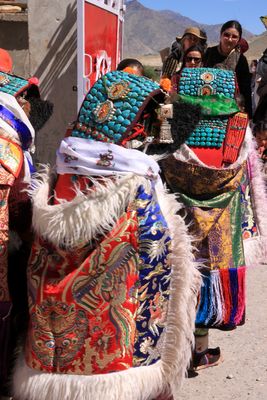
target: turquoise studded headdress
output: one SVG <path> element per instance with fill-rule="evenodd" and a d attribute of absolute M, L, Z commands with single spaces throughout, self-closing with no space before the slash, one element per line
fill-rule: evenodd
<path fill-rule="evenodd" d="M 181 74 L 179 82 L 179 88 L 178 92 L 182 95 L 199 96 L 216 95 L 216 94 L 225 96 L 227 98 L 234 98 L 236 93 L 236 86 L 235 75 L 233 71 L 210 68 L 184 68 Z"/>
<path fill-rule="evenodd" d="M 154 109 L 163 101 L 165 96 L 161 90 L 158 84 L 146 78 L 120 71 L 114 71 L 108 73 L 97 81 L 86 96 L 81 106 L 77 121 L 71 135 L 75 137 L 85 138 L 118 144 L 122 144 L 130 138 L 134 127 L 141 122 L 146 109 L 149 112 Z"/>
<path fill-rule="evenodd" d="M 193 105 L 197 105 L 201 107 L 201 118 L 199 122 L 186 140 L 187 145 L 194 147 L 203 147 L 220 148 L 225 138 L 228 126 L 229 116 L 234 114 L 239 111 L 238 107 L 235 101 L 235 96 L 237 93 L 237 89 L 234 71 L 209 68 L 184 68 L 181 74 L 178 87 L 178 93 L 180 96 L 180 100 Z"/>
<path fill-rule="evenodd" d="M 38 79 L 35 77 L 30 78 L 27 80 L 21 77 L 3 72 L 0 71 L 0 91 L 11 95 L 16 97 L 22 94 L 28 97 L 35 97 L 39 98 L 40 96 L 38 85 Z"/>

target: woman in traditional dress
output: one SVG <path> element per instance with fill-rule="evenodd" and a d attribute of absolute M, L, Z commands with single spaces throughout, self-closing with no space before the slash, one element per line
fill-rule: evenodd
<path fill-rule="evenodd" d="M 247 60 L 245 56 L 242 52 L 239 45 L 240 40 L 242 37 L 242 27 L 238 21 L 234 20 L 230 20 L 222 25 L 220 33 L 220 43 L 215 46 L 207 48 L 204 59 L 204 66 L 231 70 L 235 72 L 240 93 L 245 97 L 245 109 L 251 119 L 252 113 L 251 82 L 251 77 Z"/>
<path fill-rule="evenodd" d="M 0 332 L 0 395 L 8 395 L 9 374 L 12 367 L 12 357 L 14 351 L 17 334 L 25 320 L 25 309 L 27 309 L 26 280 L 26 271 L 27 257 L 30 251 L 31 205 L 26 189 L 30 186 L 31 176 L 34 170 L 31 154 L 34 150 L 35 133 L 42 127 L 49 118 L 52 112 L 52 107 L 51 103 L 41 100 L 38 87 L 38 79 L 34 77 L 27 79 L 0 71 L 0 78 L 0 205 Z"/>
<path fill-rule="evenodd" d="M 71 135 L 62 141 L 57 153 L 56 173 L 47 169 L 38 177 L 32 190 L 34 241 L 28 269 L 29 315 L 30 320 L 25 347 L 14 374 L 14 395 L 17 400 L 104 400 L 151 400 L 170 397 L 175 386 L 179 386 L 185 374 L 191 355 L 196 307 L 196 296 L 200 281 L 200 276 L 194 265 L 189 236 L 183 219 L 176 214 L 179 206 L 174 196 L 165 193 L 159 175 L 159 167 L 153 158 L 139 150 L 151 143 L 155 110 L 165 99 L 159 85 L 146 78 L 121 71 L 113 71 L 100 78 L 86 95 Z"/>
<path fill-rule="evenodd" d="M 178 194 L 178 198 L 184 205 L 189 225 L 196 240 L 196 257 L 199 261 L 203 277 L 203 284 L 200 295 L 200 300 L 196 322 L 196 344 L 193 365 L 196 370 L 218 364 L 221 359 L 220 348 L 209 348 L 208 328 L 231 329 L 244 323 L 245 313 L 245 287 L 246 265 L 254 265 L 266 257 L 267 236 L 266 221 L 262 204 L 266 205 L 266 194 L 255 144 L 249 127 L 247 114 L 240 112 L 236 101 L 237 89 L 234 71 L 209 68 L 184 68 L 181 72 L 178 84 L 178 100 L 174 102 L 173 117 L 171 122 L 172 134 L 171 154 L 162 156 L 161 168 L 165 181 L 172 192 Z M 190 126 L 197 118 L 196 127 Z"/>

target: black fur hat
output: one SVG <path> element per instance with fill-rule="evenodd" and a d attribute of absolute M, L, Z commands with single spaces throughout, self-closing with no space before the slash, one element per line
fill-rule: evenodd
<path fill-rule="evenodd" d="M 27 100 L 30 102 L 31 107 L 29 119 L 34 128 L 36 132 L 40 130 L 45 124 L 51 116 L 53 112 L 53 105 L 54 104 L 49 101 L 34 97 L 32 97 Z"/>
<path fill-rule="evenodd" d="M 172 138 L 174 143 L 169 146 L 170 151 L 174 151 L 180 147 L 187 139 L 194 130 L 201 118 L 201 107 L 197 105 L 192 105 L 188 103 L 180 101 L 175 101 L 173 104 L 173 118 L 171 122 L 171 128 Z"/>
<path fill-rule="evenodd" d="M 201 118 L 201 106 L 188 103 L 181 101 L 178 95 L 178 101 L 177 99 L 177 95 L 175 95 L 175 99 L 171 99 L 171 103 L 173 103 L 173 119 L 170 120 L 171 126 L 171 132 L 173 143 L 169 144 L 160 143 L 152 144 L 148 147 L 147 154 L 162 154 L 176 151 L 187 139 L 194 130 Z"/>

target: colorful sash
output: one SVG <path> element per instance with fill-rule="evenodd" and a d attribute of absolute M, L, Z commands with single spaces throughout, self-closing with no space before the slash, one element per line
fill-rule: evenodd
<path fill-rule="evenodd" d="M 23 162 L 23 156 L 22 151 L 20 146 L 7 139 L 0 137 L 0 164 L 1 164 L 10 172 L 17 178 L 19 175 Z"/>
<path fill-rule="evenodd" d="M 0 118 L 10 125 L 18 134 L 20 139 L 22 149 L 24 150 L 28 150 L 32 143 L 32 136 L 30 131 L 26 124 L 19 119 L 15 117 L 15 116 L 12 112 L 2 105 L 0 105 Z"/>
<path fill-rule="evenodd" d="M 233 169 L 213 169 L 176 160 L 172 155 L 161 161 L 168 186 L 175 192 L 179 192 L 179 197 L 186 207 L 189 219 L 194 222 L 191 226 L 192 232 L 197 239 L 196 244 L 197 249 L 196 258 L 206 266 L 202 269 L 203 277 L 203 285 L 201 291 L 200 302 L 196 322 L 197 326 L 206 327 L 228 325 L 234 326 L 240 324 L 243 320 L 245 308 L 245 265 L 242 237 L 242 210 L 241 205 L 243 177 L 246 173 L 246 162 Z"/>

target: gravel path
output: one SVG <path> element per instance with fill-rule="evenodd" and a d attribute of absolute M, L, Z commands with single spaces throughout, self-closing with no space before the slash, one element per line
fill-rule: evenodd
<path fill-rule="evenodd" d="M 210 347 L 215 347 L 220 346 L 224 358 L 224 362 L 218 366 L 210 368 L 200 371 L 198 376 L 194 378 L 186 379 L 182 391 L 174 398 L 177 400 L 267 400 L 267 264 L 256 268 L 249 268 L 247 276 L 247 309 L 246 324 L 230 332 L 224 332 L 215 330 L 211 330 L 210 339 Z"/>

